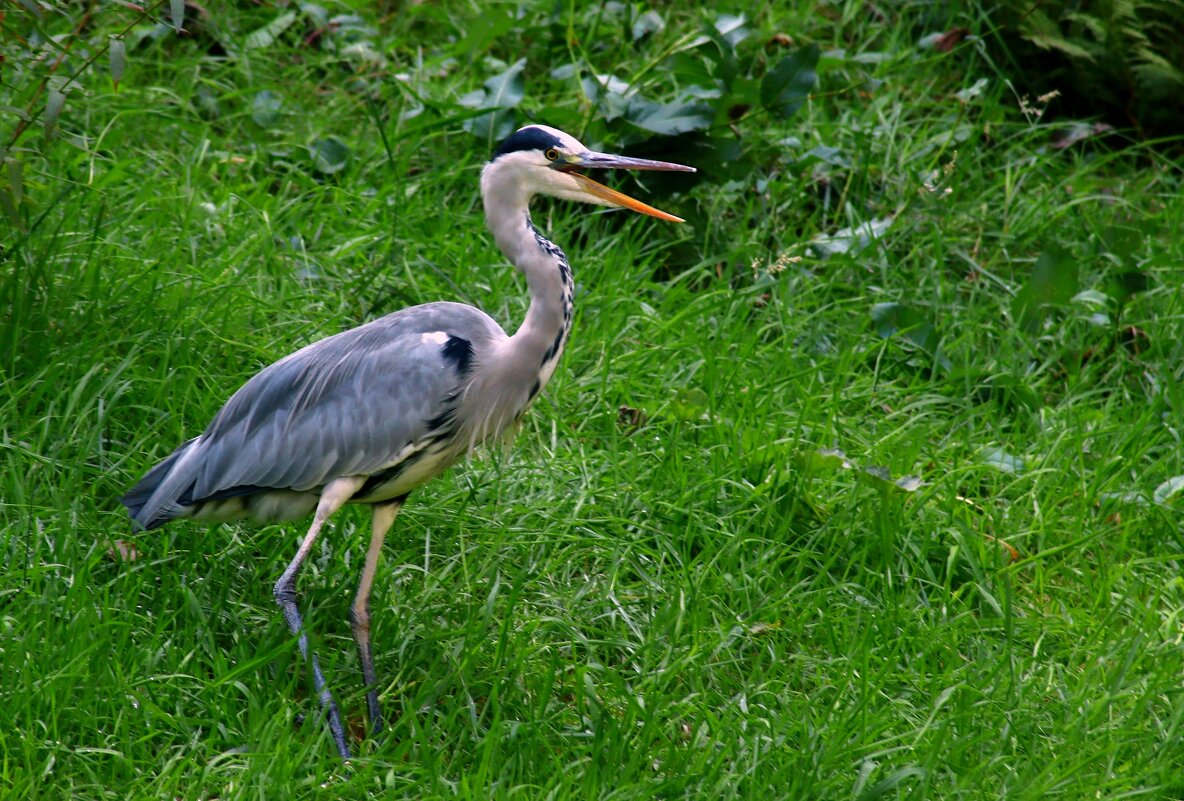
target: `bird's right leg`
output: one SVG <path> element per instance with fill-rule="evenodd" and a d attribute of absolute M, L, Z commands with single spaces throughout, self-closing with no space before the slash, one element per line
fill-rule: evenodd
<path fill-rule="evenodd" d="M 321 494 L 313 521 L 294 558 L 281 576 L 274 589 L 274 595 L 292 633 L 298 637 L 298 646 L 305 661 L 311 664 L 314 684 L 322 708 L 326 713 L 332 735 L 342 758 L 349 759 L 350 755 L 339 710 L 327 686 L 315 654 L 310 652 L 296 601 L 296 579 L 301 567 L 308 556 L 326 520 L 346 503 L 365 481 L 364 477 L 343 477 L 334 480 L 325 486 Z"/>
<path fill-rule="evenodd" d="M 352 630 L 357 646 L 367 692 L 368 711 L 373 735 L 378 735 L 382 730 L 384 724 L 379 703 L 370 637 L 370 595 L 383 542 L 399 511 L 406 496 L 388 502 L 374 505 L 371 538 L 356 596 L 350 614 Z"/>

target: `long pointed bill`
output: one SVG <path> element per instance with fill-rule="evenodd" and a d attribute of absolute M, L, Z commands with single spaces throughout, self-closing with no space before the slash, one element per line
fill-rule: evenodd
<path fill-rule="evenodd" d="M 629 197 L 594 180 L 574 170 L 593 168 L 608 168 L 662 171 L 695 172 L 695 168 L 672 163 L 589 152 L 583 154 L 566 166 L 566 171 L 579 181 L 584 190 L 589 194 L 605 202 L 664 220 L 674 222 L 684 222 L 682 218 L 672 215 Z"/>

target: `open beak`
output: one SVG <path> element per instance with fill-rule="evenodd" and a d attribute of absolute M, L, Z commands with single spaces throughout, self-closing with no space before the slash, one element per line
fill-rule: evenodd
<path fill-rule="evenodd" d="M 622 207 L 667 221 L 676 222 L 684 222 L 682 218 L 667 213 L 634 199 L 589 178 L 578 171 L 585 169 L 601 169 L 606 168 L 660 171 L 695 172 L 695 168 L 673 163 L 591 152 L 584 152 L 559 168 L 578 180 L 584 190 L 590 195 L 609 204 Z"/>

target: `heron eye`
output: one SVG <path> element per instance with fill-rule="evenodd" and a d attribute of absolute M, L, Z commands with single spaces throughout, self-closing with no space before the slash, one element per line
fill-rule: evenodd
<path fill-rule="evenodd" d="M 558 151 L 554 148 L 548 148 L 544 153 L 545 158 L 550 161 L 555 161 L 559 155 Z"/>

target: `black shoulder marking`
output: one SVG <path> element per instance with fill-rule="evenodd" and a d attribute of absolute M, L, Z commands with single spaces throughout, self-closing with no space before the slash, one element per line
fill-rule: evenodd
<path fill-rule="evenodd" d="M 495 161 L 498 157 L 510 153 L 531 150 L 538 150 L 542 151 L 552 147 L 559 147 L 562 143 L 557 137 L 538 127 L 529 126 L 519 130 L 504 140 L 494 151 L 490 161 Z"/>
<path fill-rule="evenodd" d="M 441 353 L 445 360 L 451 362 L 454 366 L 458 375 L 463 376 L 467 375 L 471 368 L 474 352 L 470 341 L 461 337 L 449 336 L 448 340 L 441 346 Z"/>

